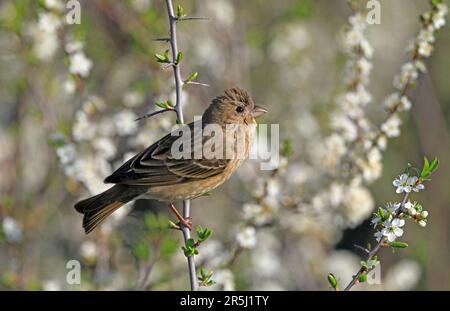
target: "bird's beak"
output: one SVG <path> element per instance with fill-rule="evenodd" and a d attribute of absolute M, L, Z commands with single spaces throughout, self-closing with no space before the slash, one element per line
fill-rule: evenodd
<path fill-rule="evenodd" d="M 265 108 L 258 106 L 255 105 L 254 108 L 251 113 L 252 117 L 256 118 L 262 115 L 268 111 Z"/>

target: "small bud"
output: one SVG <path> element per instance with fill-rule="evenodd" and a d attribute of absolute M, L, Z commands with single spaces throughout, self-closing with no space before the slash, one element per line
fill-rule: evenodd
<path fill-rule="evenodd" d="M 417 210 L 416 212 L 415 208 L 410 208 L 408 211 L 409 215 L 414 216 L 417 214 Z"/>
<path fill-rule="evenodd" d="M 407 248 L 408 246 L 408 244 L 403 242 L 391 242 L 389 245 L 394 248 Z"/>
<path fill-rule="evenodd" d="M 368 273 L 364 272 L 360 275 L 359 280 L 360 281 L 358 282 L 363 283 L 367 281 L 367 274 Z"/>
<path fill-rule="evenodd" d="M 338 286 L 338 282 L 335 276 L 331 273 L 329 273 L 327 279 L 328 277 L 328 281 L 332 288 L 336 289 Z"/>
<path fill-rule="evenodd" d="M 422 211 L 420 215 L 422 218 L 427 218 L 428 216 L 428 212 L 426 211 Z"/>
<path fill-rule="evenodd" d="M 426 222 L 424 220 L 420 220 L 418 223 L 421 227 L 425 227 L 426 226 Z"/>

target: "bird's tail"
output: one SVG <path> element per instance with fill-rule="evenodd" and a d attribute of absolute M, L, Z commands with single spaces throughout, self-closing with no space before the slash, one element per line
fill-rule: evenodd
<path fill-rule="evenodd" d="M 80 213 L 84 214 L 83 221 L 83 227 L 86 234 L 90 233 L 91 231 L 116 210 L 128 202 L 134 199 L 146 191 L 144 187 L 124 185 L 120 185 L 118 184 L 99 194 L 90 198 L 77 202 L 74 207 Z"/>

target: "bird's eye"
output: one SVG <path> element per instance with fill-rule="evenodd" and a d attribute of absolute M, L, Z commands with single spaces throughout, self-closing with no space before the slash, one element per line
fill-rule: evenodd
<path fill-rule="evenodd" d="M 241 113 L 245 111 L 243 110 L 245 110 L 243 106 L 239 106 L 236 108 L 236 112 Z"/>

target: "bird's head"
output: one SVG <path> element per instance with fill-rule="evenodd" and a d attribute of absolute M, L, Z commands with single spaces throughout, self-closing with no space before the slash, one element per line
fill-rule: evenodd
<path fill-rule="evenodd" d="M 247 91 L 237 87 L 236 87 L 225 90 L 226 91 L 222 94 L 213 99 L 211 105 L 208 107 L 203 116 L 203 122 L 207 124 L 209 123 L 226 124 L 252 124 L 256 123 L 255 118 L 256 118 L 267 112 L 267 110 L 256 105 Z"/>

